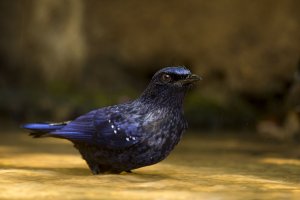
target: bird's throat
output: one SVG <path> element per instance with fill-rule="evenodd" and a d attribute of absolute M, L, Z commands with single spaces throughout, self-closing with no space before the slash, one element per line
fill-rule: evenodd
<path fill-rule="evenodd" d="M 182 108 L 183 102 L 186 92 L 185 90 L 180 90 L 172 88 L 147 88 L 143 93 L 137 100 L 141 103 L 143 104 L 147 104 L 148 107 L 153 107 L 151 106 L 158 107 L 170 107 Z"/>

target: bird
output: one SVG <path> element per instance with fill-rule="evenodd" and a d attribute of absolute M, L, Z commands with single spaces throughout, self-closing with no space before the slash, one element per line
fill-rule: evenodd
<path fill-rule="evenodd" d="M 119 174 L 123 172 L 131 172 L 135 169 L 155 164 L 165 159 L 179 142 L 183 134 L 187 129 L 188 125 L 184 115 L 183 102 L 187 92 L 196 82 L 202 79 L 199 75 L 192 74 L 190 70 L 183 66 L 164 67 L 155 73 L 147 87 L 137 99 L 123 103 L 106 107 L 98 108 L 78 117 L 75 120 L 58 123 L 29 123 L 22 125 L 22 128 L 27 129 L 33 138 L 38 138 L 51 137 L 65 139 L 71 141 L 86 162 L 93 175 L 102 174 Z"/>

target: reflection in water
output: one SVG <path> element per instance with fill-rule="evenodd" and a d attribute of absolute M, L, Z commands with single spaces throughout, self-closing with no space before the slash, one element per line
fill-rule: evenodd
<path fill-rule="evenodd" d="M 34 140 L 21 134 L 4 134 L 0 149 L 0 199 L 37 199 L 44 198 L 87 199 L 210 199 L 230 199 L 234 198 L 243 199 L 253 198 L 264 199 L 300 199 L 300 161 L 298 157 L 299 148 L 295 145 L 274 144 L 256 139 L 218 136 L 205 136 L 197 137 L 186 135 L 181 143 L 167 160 L 152 166 L 134 170 L 134 173 L 124 173 L 120 175 L 107 175 L 93 176 L 77 152 L 68 142 L 52 139 Z"/>

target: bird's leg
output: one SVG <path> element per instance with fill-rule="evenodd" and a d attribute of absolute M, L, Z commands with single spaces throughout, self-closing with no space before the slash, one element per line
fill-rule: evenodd
<path fill-rule="evenodd" d="M 93 174 L 93 175 L 97 175 L 101 173 L 102 172 L 101 167 L 102 166 L 100 166 L 96 163 L 91 160 L 85 159 L 85 160 L 88 165 L 90 169 Z"/>
<path fill-rule="evenodd" d="M 93 168 L 90 168 L 93 174 L 93 175 L 97 175 L 101 173 L 101 172 L 98 166 L 95 165 Z"/>
<path fill-rule="evenodd" d="M 93 174 L 93 175 L 97 175 L 101 173 L 101 168 L 98 164 L 94 164 L 88 163 L 88 165 Z"/>

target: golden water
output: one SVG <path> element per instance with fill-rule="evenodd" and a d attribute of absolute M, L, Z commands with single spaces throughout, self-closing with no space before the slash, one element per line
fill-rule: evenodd
<path fill-rule="evenodd" d="M 235 136 L 205 135 L 194 136 L 187 133 L 174 152 L 164 161 L 155 165 L 135 170 L 132 174 L 126 173 L 119 175 L 106 175 L 92 176 L 85 163 L 71 144 L 65 141 L 56 139 L 31 139 L 23 133 L 11 133 L 2 134 L 0 145 L 0 199 L 138 199 L 213 199 L 300 199 L 300 148 L 293 144 L 270 143 L 266 140 L 239 137 Z"/>

